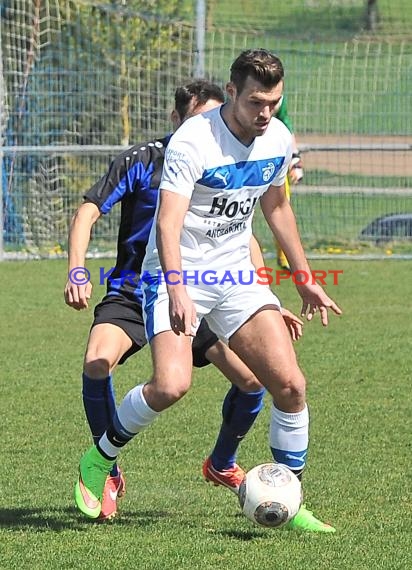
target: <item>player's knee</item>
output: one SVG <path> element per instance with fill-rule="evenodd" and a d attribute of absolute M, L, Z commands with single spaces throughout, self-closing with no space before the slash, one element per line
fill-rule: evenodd
<path fill-rule="evenodd" d="M 284 388 L 283 394 L 295 405 L 305 403 L 306 395 L 305 386 L 301 384 L 292 382 Z"/>
<path fill-rule="evenodd" d="M 280 391 L 281 398 L 288 403 L 291 408 L 295 408 L 304 405 L 306 399 L 306 395 L 305 384 L 304 379 L 299 378 L 295 378 L 291 379 L 283 384 Z"/>
<path fill-rule="evenodd" d="M 90 361 L 85 360 L 84 365 L 84 373 L 90 378 L 106 378 L 110 373 L 110 367 L 108 361 L 101 359 Z"/>
<path fill-rule="evenodd" d="M 168 408 L 182 398 L 186 394 L 190 387 L 190 382 L 174 382 L 167 385 L 158 385 L 155 377 L 151 382 L 146 385 L 146 389 L 145 396 L 149 405 L 156 410 L 160 410 Z"/>
<path fill-rule="evenodd" d="M 297 370 L 291 371 L 288 374 L 284 373 L 276 387 L 270 390 L 275 402 L 279 403 L 280 407 L 286 411 L 289 409 L 296 409 L 301 407 L 305 404 L 306 398 L 306 383 L 303 375 L 298 368 Z"/>
<path fill-rule="evenodd" d="M 85 374 L 91 378 L 103 378 L 107 377 L 110 373 L 113 367 L 110 356 L 99 351 L 95 351 L 87 350 L 84 360 L 84 370 Z"/>
<path fill-rule="evenodd" d="M 188 391 L 188 387 L 182 386 L 171 386 L 167 389 L 164 389 L 159 392 L 159 397 L 170 402 L 170 404 L 173 404 L 181 399 Z"/>

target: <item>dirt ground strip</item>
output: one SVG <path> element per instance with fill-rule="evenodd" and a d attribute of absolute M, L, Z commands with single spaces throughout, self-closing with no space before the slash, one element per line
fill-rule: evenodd
<path fill-rule="evenodd" d="M 317 135 L 311 135 L 301 136 L 297 133 L 298 146 L 302 149 L 302 153 L 305 170 L 326 170 L 332 173 L 341 174 L 355 174 L 381 176 L 412 176 L 412 137 L 380 136 L 376 137 Z M 318 150 L 319 145 L 343 146 L 352 145 L 355 150 Z M 389 145 L 396 145 L 403 148 L 399 150 L 388 150 Z M 371 145 L 373 149 L 361 149 Z M 312 150 L 312 146 L 318 147 Z"/>

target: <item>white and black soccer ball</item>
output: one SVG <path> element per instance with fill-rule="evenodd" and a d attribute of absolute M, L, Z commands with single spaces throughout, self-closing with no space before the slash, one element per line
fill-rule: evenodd
<path fill-rule="evenodd" d="M 256 466 L 248 471 L 240 486 L 238 497 L 243 514 L 254 523 L 264 527 L 277 528 L 283 526 L 297 514 L 302 502 L 302 493 L 300 479 L 285 465 L 277 463 L 267 463 Z"/>

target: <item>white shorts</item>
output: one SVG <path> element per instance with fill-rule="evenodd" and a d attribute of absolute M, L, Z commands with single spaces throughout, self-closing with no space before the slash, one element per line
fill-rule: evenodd
<path fill-rule="evenodd" d="M 198 282 L 193 283 L 193 278 L 187 280 L 186 287 L 188 294 L 195 304 L 197 315 L 197 327 L 204 316 L 211 330 L 226 343 L 234 333 L 254 314 L 265 305 L 274 305 L 281 309 L 281 303 L 267 285 L 256 283 L 259 279 L 252 268 L 243 270 L 244 278 L 236 278 L 233 271 L 233 279 L 220 283 L 225 272 L 219 273 L 210 271 L 199 274 Z M 143 314 L 147 338 L 149 342 L 156 334 L 171 329 L 169 313 L 169 300 L 165 280 L 162 278 L 161 282 L 143 283 Z M 209 275 L 216 273 L 217 283 L 210 283 Z M 202 279 L 205 273 L 209 274 L 207 279 Z M 253 283 L 245 284 L 252 280 L 253 273 Z M 192 269 L 189 274 L 193 275 L 194 271 Z M 174 275 L 173 279 L 180 278 Z"/>

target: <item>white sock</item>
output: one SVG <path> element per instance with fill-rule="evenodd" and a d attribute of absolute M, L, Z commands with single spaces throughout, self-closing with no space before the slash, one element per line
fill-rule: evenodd
<path fill-rule="evenodd" d="M 113 422 L 115 431 L 121 436 L 125 443 L 152 423 L 160 413 L 151 409 L 144 398 L 143 391 L 144 384 L 137 386 L 128 392 L 118 408 Z M 99 441 L 99 448 L 109 457 L 116 458 L 122 448 L 113 444 L 107 437 L 107 432 L 105 432 Z"/>
<path fill-rule="evenodd" d="M 122 427 L 130 433 L 134 435 L 140 432 L 154 421 L 160 412 L 157 412 L 150 408 L 145 399 L 143 391 L 145 384 L 141 384 L 130 390 L 121 403 L 117 411 L 117 416 Z"/>
<path fill-rule="evenodd" d="M 302 471 L 305 465 L 308 445 L 309 433 L 309 414 L 307 404 L 302 411 L 295 413 L 289 413 L 281 411 L 272 405 L 271 413 L 270 434 L 270 445 L 275 461 L 286 465 L 295 471 Z"/>

